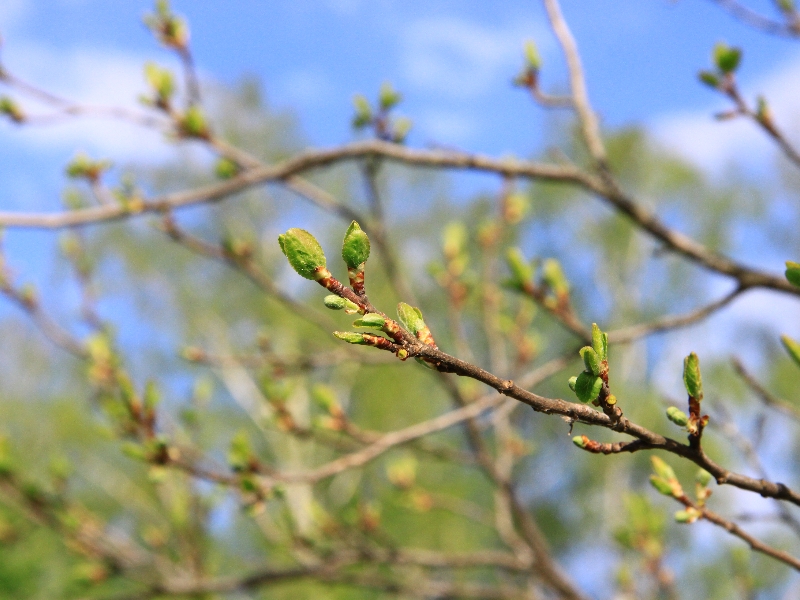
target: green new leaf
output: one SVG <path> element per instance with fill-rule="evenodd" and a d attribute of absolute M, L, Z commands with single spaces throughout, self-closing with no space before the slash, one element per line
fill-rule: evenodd
<path fill-rule="evenodd" d="M 687 425 L 688 421 L 688 416 L 682 411 L 676 407 L 670 406 L 666 411 L 668 419 L 677 425 L 682 427 Z"/>
<path fill-rule="evenodd" d="M 591 373 L 585 371 L 576 377 L 574 391 L 579 400 L 584 403 L 590 402 L 596 399 L 599 395 L 602 389 L 603 382 L 601 378 Z"/>
<path fill-rule="evenodd" d="M 324 253 L 320 245 L 314 236 L 305 230 L 297 228 L 292 228 L 277 238 L 282 251 L 295 271 L 301 276 L 307 279 L 314 280 L 319 279 L 319 271 L 327 266 Z"/>
<path fill-rule="evenodd" d="M 580 436 L 574 436 L 572 439 L 573 444 L 574 444 L 580 448 L 585 448 L 586 444 L 586 437 L 582 435 L 578 435 Z"/>
<path fill-rule="evenodd" d="M 344 310 L 348 314 L 352 314 L 359 311 L 359 307 L 351 301 L 335 295 L 328 295 L 323 300 L 324 305 L 331 310 Z"/>
<path fill-rule="evenodd" d="M 311 390 L 311 394 L 312 398 L 317 404 L 330 413 L 340 412 L 341 408 L 335 393 L 333 389 L 326 385 L 320 384 L 315 384 Z"/>
<path fill-rule="evenodd" d="M 791 261 L 786 261 L 786 270 L 785 275 L 787 280 L 794 285 L 800 287 L 800 263 Z"/>
<path fill-rule="evenodd" d="M 684 369 L 683 378 L 686 390 L 690 397 L 701 400 L 703 396 L 702 382 L 699 364 L 699 357 L 693 352 L 684 359 Z"/>
<path fill-rule="evenodd" d="M 353 326 L 355 327 L 370 328 L 381 329 L 385 324 L 385 318 L 376 313 L 369 313 L 354 321 Z"/>
<path fill-rule="evenodd" d="M 514 247 L 507 250 L 506 257 L 506 261 L 512 274 L 512 278 L 511 285 L 520 288 L 524 287 L 527 283 L 532 283 L 535 275 L 533 267 L 527 261 L 519 248 Z"/>
<path fill-rule="evenodd" d="M 218 160 L 215 166 L 215 173 L 218 178 L 223 179 L 229 179 L 235 176 L 239 173 L 240 169 L 239 165 L 235 162 L 228 158 L 224 157 Z"/>
<path fill-rule="evenodd" d="M 353 269 L 357 268 L 367 261 L 370 253 L 370 243 L 367 235 L 360 227 L 356 221 L 352 221 L 345 234 L 342 249 L 342 257 L 347 266 Z"/>
<path fill-rule="evenodd" d="M 601 360 L 607 360 L 608 356 L 608 335 L 599 328 L 596 323 L 592 323 L 592 348 Z"/>
<path fill-rule="evenodd" d="M 352 122 L 353 127 L 359 129 L 368 125 L 373 121 L 372 109 L 366 97 L 360 94 L 356 94 L 353 98 L 353 102 L 356 112 Z"/>
<path fill-rule="evenodd" d="M 581 348 L 579 352 L 584 362 L 587 371 L 590 371 L 594 376 L 599 376 L 601 371 L 600 358 L 593 348 L 586 346 Z"/>
<path fill-rule="evenodd" d="M 400 102 L 402 98 L 401 94 L 395 90 L 390 82 L 383 82 L 380 88 L 379 97 L 379 103 L 381 110 L 386 111 L 390 110 Z"/>
<path fill-rule="evenodd" d="M 685 510 L 675 511 L 674 518 L 677 523 L 689 524 L 695 522 L 699 516 L 696 510 L 685 509 Z"/>
<path fill-rule="evenodd" d="M 721 82 L 719 76 L 709 71 L 699 71 L 698 76 L 699 80 L 710 87 L 715 89 L 719 88 Z"/>
<path fill-rule="evenodd" d="M 710 483 L 713 477 L 709 472 L 703 469 L 699 469 L 696 474 L 695 479 L 697 483 L 703 487 L 707 487 Z"/>
<path fill-rule="evenodd" d="M 406 303 L 402 302 L 398 304 L 397 311 L 398 318 L 405 328 L 415 335 L 427 327 L 423 319 L 421 311 L 417 308 L 411 306 Z"/>
<path fill-rule="evenodd" d="M 713 55 L 715 64 L 721 72 L 726 74 L 734 72 L 738 67 L 740 63 L 742 54 L 741 49 L 727 46 L 725 43 L 721 42 L 715 45 Z"/>
<path fill-rule="evenodd" d="M 677 480 L 674 470 L 664 461 L 660 458 L 656 456 L 651 456 L 651 461 L 654 472 L 658 477 L 668 481 Z"/>
<path fill-rule="evenodd" d="M 201 108 L 197 105 L 193 105 L 188 108 L 180 119 L 180 130 L 184 135 L 189 137 L 204 138 L 208 137 L 209 133 L 208 123 L 205 115 Z"/>
<path fill-rule="evenodd" d="M 534 71 L 539 71 L 541 67 L 541 58 L 537 48 L 533 40 L 527 40 L 524 45 L 524 50 L 527 67 Z"/>
<path fill-rule="evenodd" d="M 366 344 L 363 334 L 355 332 L 348 332 L 334 331 L 333 334 L 336 338 L 351 344 L 355 344 L 362 345 Z"/>
<path fill-rule="evenodd" d="M 673 486 L 667 481 L 655 475 L 651 475 L 649 479 L 653 487 L 660 493 L 667 496 L 673 496 Z"/>
<path fill-rule="evenodd" d="M 246 432 L 240 430 L 231 441 L 230 448 L 228 454 L 228 462 L 232 469 L 236 471 L 246 471 L 248 467 L 252 453 L 250 442 Z"/>
<path fill-rule="evenodd" d="M 24 113 L 16 101 L 7 96 L 2 96 L 0 99 L 0 114 L 3 114 L 7 116 L 16 123 L 20 123 L 24 121 L 25 117 Z"/>
<path fill-rule="evenodd" d="M 157 97 L 157 101 L 164 104 L 168 103 L 174 94 L 175 90 L 175 82 L 172 74 L 168 69 L 163 69 L 153 62 L 149 62 L 144 65 L 145 74 L 145 78 L 148 84 L 155 92 Z"/>
<path fill-rule="evenodd" d="M 570 287 L 558 260 L 550 258 L 545 260 L 543 264 L 543 270 L 542 275 L 545 282 L 558 297 L 566 296 L 569 292 Z"/>
<path fill-rule="evenodd" d="M 392 136 L 393 141 L 398 144 L 404 144 L 408 135 L 413 126 L 413 121 L 406 117 L 398 117 L 393 121 Z"/>
<path fill-rule="evenodd" d="M 574 393 L 576 390 L 577 381 L 578 377 L 577 376 L 573 376 L 569 378 L 568 383 L 569 387 Z"/>
<path fill-rule="evenodd" d="M 782 335 L 781 338 L 782 343 L 789 354 L 800 367 L 800 343 L 794 340 L 787 335 Z"/>

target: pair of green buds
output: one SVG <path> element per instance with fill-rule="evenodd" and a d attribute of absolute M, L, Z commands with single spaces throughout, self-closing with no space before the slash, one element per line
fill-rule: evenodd
<path fill-rule="evenodd" d="M 302 277 L 321 282 L 332 276 L 326 267 L 326 258 L 321 246 L 314 236 L 304 229 L 292 228 L 277 238 L 282 251 L 295 271 Z M 364 267 L 370 253 L 370 245 L 369 238 L 356 221 L 353 221 L 348 228 L 344 237 L 342 248 L 342 258 L 347 266 L 351 285 L 360 296 L 363 292 L 364 274 Z"/>
<path fill-rule="evenodd" d="M 699 405 L 703 398 L 703 394 L 702 379 L 699 364 L 699 357 L 693 352 L 684 359 L 684 364 L 683 377 L 684 385 L 690 400 L 690 408 L 693 402 L 697 405 L 698 418 L 699 416 Z M 666 410 L 667 418 L 680 427 L 687 427 L 691 433 L 696 433 L 697 429 L 696 425 L 692 419 L 677 407 L 671 406 Z"/>
<path fill-rule="evenodd" d="M 405 329 L 409 331 L 424 344 L 435 347 L 435 343 L 431 332 L 424 320 L 420 309 L 411 306 L 401 301 L 397 307 L 398 319 Z M 368 313 L 353 322 L 353 327 L 378 329 L 389 335 L 397 341 L 401 341 L 402 337 L 395 322 L 377 313 Z M 334 332 L 335 337 L 352 344 L 375 345 L 373 336 L 356 332 Z M 338 309 L 341 304 L 333 299 L 342 300 L 335 297 L 328 296 L 325 300 L 328 307 Z M 348 308 L 342 305 L 347 313 Z M 332 306 L 335 302 L 336 306 Z"/>
<path fill-rule="evenodd" d="M 586 403 L 594 401 L 599 397 L 608 375 L 608 335 L 599 328 L 596 323 L 592 323 L 592 345 L 581 348 L 579 352 L 584 362 L 585 369 L 580 375 L 569 378 L 569 386 L 581 402 Z M 610 394 L 606 399 L 606 403 L 610 405 L 616 404 L 616 397 Z"/>
<path fill-rule="evenodd" d="M 658 457 L 650 456 L 654 473 L 650 477 L 650 481 L 654 488 L 661 494 L 678 499 L 685 498 L 685 492 L 674 471 L 667 463 Z M 693 523 L 702 516 L 701 510 L 711 493 L 708 487 L 713 478 L 709 472 L 700 468 L 695 475 L 695 488 L 698 508 L 689 505 L 685 510 L 677 511 L 674 516 L 675 520 L 680 523 Z"/>

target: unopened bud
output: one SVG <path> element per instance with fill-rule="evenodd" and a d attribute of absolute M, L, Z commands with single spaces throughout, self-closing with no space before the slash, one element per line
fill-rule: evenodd
<path fill-rule="evenodd" d="M 353 221 L 348 228 L 343 241 L 342 252 L 342 257 L 347 266 L 352 269 L 358 268 L 369 259 L 370 249 L 370 244 L 368 236 L 360 227 L 356 221 Z"/>
<path fill-rule="evenodd" d="M 787 351 L 794 361 L 800 366 L 800 343 L 786 335 L 781 335 L 781 341 Z"/>
<path fill-rule="evenodd" d="M 369 313 L 354 321 L 353 326 L 355 327 L 380 329 L 384 327 L 386 320 L 384 317 L 376 313 Z"/>
<path fill-rule="evenodd" d="M 363 334 L 355 332 L 346 332 L 336 331 L 332 333 L 336 338 L 351 344 L 355 344 L 362 345 L 366 344 Z"/>
<path fill-rule="evenodd" d="M 590 371 L 594 376 L 599 376 L 601 372 L 600 358 L 593 348 L 586 346 L 581 348 L 579 352 L 584 362 L 587 371 Z"/>
<path fill-rule="evenodd" d="M 324 253 L 320 245 L 314 236 L 305 230 L 297 228 L 292 228 L 277 238 L 282 251 L 295 271 L 304 278 L 318 281 L 325 271 L 326 261 Z"/>
<path fill-rule="evenodd" d="M 683 376 L 685 387 L 689 396 L 699 401 L 703 398 L 702 382 L 699 364 L 699 357 L 693 352 L 684 359 L 684 372 Z"/>
<path fill-rule="evenodd" d="M 666 414 L 670 421 L 671 421 L 677 425 L 683 427 L 687 425 L 688 421 L 688 416 L 682 411 L 676 407 L 671 406 L 666 410 Z"/>

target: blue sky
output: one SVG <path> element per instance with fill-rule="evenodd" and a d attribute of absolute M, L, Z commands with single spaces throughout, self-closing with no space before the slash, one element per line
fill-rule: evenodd
<path fill-rule="evenodd" d="M 373 97 L 382 81 L 391 80 L 406 96 L 399 110 L 416 122 L 409 143 L 418 147 L 434 143 L 495 155 L 529 156 L 543 151 L 548 115 L 509 83 L 522 64 L 522 42 L 535 39 L 543 56 L 542 87 L 556 91 L 565 87 L 563 62 L 539 2 L 510 0 L 503 2 L 432 0 L 319 0 L 231 1 L 175 0 L 172 6 L 189 19 L 195 57 L 204 79 L 232 83 L 247 75 L 257 76 L 272 107 L 293 110 L 310 145 L 329 146 L 351 140 L 352 95 L 358 91 Z M 740 24 L 708 0 L 591 1 L 564 0 L 563 9 L 581 49 L 592 101 L 606 126 L 643 125 L 665 143 L 714 175 L 732 161 L 758 168 L 771 166 L 775 148 L 751 123 L 714 121 L 712 114 L 728 105 L 696 80 L 697 71 L 710 65 L 710 49 L 720 39 L 745 49 L 739 78 L 746 95 L 767 94 L 778 121 L 792 133 L 800 122 L 795 99 L 800 81 L 800 52 L 797 43 L 764 35 Z M 13 74 L 88 104 L 136 105 L 136 96 L 145 91 L 141 66 L 148 60 L 175 66 L 174 57 L 158 46 L 142 23 L 142 15 L 153 8 L 150 2 L 134 0 L 4 0 L 0 5 L 3 63 Z M 163 161 L 175 151 L 160 135 L 115 122 L 88 119 L 49 128 L 19 128 L 0 122 L 0 210 L 59 210 L 64 166 L 79 148 L 122 164 L 132 161 Z M 35 250 L 52 247 L 53 233 L 20 232 L 11 236 L 20 272 L 42 272 L 50 253 Z M 788 299 L 753 295 L 732 309 L 750 317 L 777 312 L 760 309 Z M 765 1 L 751 4 L 769 13 L 771 5 Z M 485 185 L 473 180 L 466 187 Z"/>
<path fill-rule="evenodd" d="M 550 89 L 564 88 L 565 79 L 560 56 L 538 2 L 314 0 L 233 2 L 185 1 L 172 3 L 191 22 L 193 50 L 205 77 L 231 83 L 246 74 L 258 75 L 273 106 L 294 109 L 310 143 L 329 146 L 350 139 L 351 96 L 357 91 L 373 95 L 382 81 L 391 80 L 406 96 L 402 109 L 416 124 L 411 143 L 437 143 L 490 153 L 526 155 L 541 149 L 545 121 L 543 112 L 508 83 L 520 66 L 522 41 L 535 38 L 544 56 L 543 83 Z M 795 43 L 753 32 L 705 0 L 564 2 L 564 9 L 582 50 L 592 99 L 606 125 L 646 124 L 668 142 L 686 146 L 691 136 L 705 138 L 690 156 L 713 166 L 729 156 L 731 139 L 743 137 L 740 124 L 714 123 L 709 113 L 725 104 L 696 81 L 697 70 L 708 65 L 710 48 L 723 39 L 746 49 L 741 78 L 746 91 L 774 91 L 800 72 L 800 56 Z M 143 87 L 140 66 L 146 59 L 172 64 L 169 54 L 158 48 L 140 20 L 149 2 L 96 0 L 4 0 L 0 13 L 4 61 L 9 69 L 36 82 L 93 102 L 130 102 Z M 76 147 L 96 147 L 112 154 L 158 156 L 149 146 L 162 146 L 157 136 L 150 136 L 145 151 L 139 133 L 116 136 L 110 124 L 83 123 L 83 134 L 72 126 L 34 136 L 40 143 L 24 141 L 6 126 L 0 129 L 4 159 L 10 153 L 68 158 Z"/>

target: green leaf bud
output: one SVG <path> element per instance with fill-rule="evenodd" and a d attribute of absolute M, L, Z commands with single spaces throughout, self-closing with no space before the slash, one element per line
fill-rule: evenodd
<path fill-rule="evenodd" d="M 651 461 L 654 472 L 659 477 L 668 481 L 675 480 L 677 479 L 673 469 L 663 460 L 656 456 L 651 456 Z"/>
<path fill-rule="evenodd" d="M 521 250 L 517 246 L 509 249 L 506 253 L 506 261 L 512 274 L 512 279 L 511 284 L 516 287 L 521 288 L 525 286 L 525 284 L 532 283 L 535 275 L 533 267 L 526 260 Z"/>
<path fill-rule="evenodd" d="M 366 97 L 360 94 L 356 94 L 353 98 L 353 102 L 356 112 L 352 122 L 353 127 L 357 129 L 365 127 L 373 121 L 372 109 Z"/>
<path fill-rule="evenodd" d="M 393 485 L 401 489 L 409 489 L 415 484 L 417 472 L 417 460 L 412 456 L 404 456 L 390 463 L 386 468 L 387 477 Z"/>
<path fill-rule="evenodd" d="M 96 161 L 91 159 L 84 153 L 78 153 L 67 166 L 65 171 L 68 177 L 77 179 L 81 178 L 93 181 L 98 180 L 102 173 L 111 168 L 112 162 L 105 160 Z"/>
<path fill-rule="evenodd" d="M 710 483 L 713 477 L 709 472 L 704 469 L 699 469 L 696 474 L 695 479 L 697 483 L 703 487 L 707 487 Z"/>
<path fill-rule="evenodd" d="M 652 486 L 660 493 L 667 496 L 673 496 L 674 494 L 673 486 L 667 481 L 655 475 L 651 475 L 649 479 Z"/>
<path fill-rule="evenodd" d="M 326 261 L 324 253 L 320 245 L 313 235 L 303 229 L 293 228 L 278 237 L 280 247 L 293 269 L 301 276 L 307 279 L 316 280 L 320 279 L 320 271 L 325 269 Z"/>
<path fill-rule="evenodd" d="M 347 266 L 354 269 L 366 262 L 370 253 L 370 243 L 367 235 L 360 227 L 356 221 L 353 221 L 348 228 L 343 241 L 342 252 L 342 257 Z"/>
<path fill-rule="evenodd" d="M 397 314 L 400 321 L 406 329 L 415 335 L 427 327 L 423 319 L 421 311 L 417 308 L 411 306 L 403 302 L 399 302 L 397 309 Z"/>
<path fill-rule="evenodd" d="M 346 332 L 336 331 L 332 333 L 336 338 L 351 344 L 355 344 L 362 345 L 366 344 L 363 334 L 355 332 Z"/>
<path fill-rule="evenodd" d="M 586 437 L 582 435 L 578 435 L 580 436 L 574 436 L 572 439 L 573 444 L 574 444 L 580 448 L 585 448 L 586 444 Z"/>
<path fill-rule="evenodd" d="M 231 441 L 230 448 L 228 454 L 228 462 L 232 469 L 236 471 L 244 471 L 248 470 L 250 461 L 252 456 L 252 451 L 250 441 L 246 432 L 243 430 L 237 433 Z"/>
<path fill-rule="evenodd" d="M 794 340 L 787 335 L 781 335 L 781 341 L 787 351 L 796 363 L 800 366 L 800 343 Z"/>
<path fill-rule="evenodd" d="M 218 160 L 215 166 L 215 173 L 218 178 L 223 179 L 229 179 L 235 176 L 239 173 L 240 169 L 239 165 L 229 158 L 223 157 Z"/>
<path fill-rule="evenodd" d="M 148 452 L 141 444 L 128 441 L 121 444 L 120 448 L 123 454 L 134 460 L 143 461 L 148 461 Z"/>
<path fill-rule="evenodd" d="M 402 98 L 401 94 L 394 89 L 391 83 L 387 81 L 381 84 L 379 95 L 379 103 L 381 110 L 386 111 L 390 110 L 400 102 Z"/>
<path fill-rule="evenodd" d="M 598 397 L 602 389 L 603 382 L 600 377 L 585 371 L 578 375 L 575 384 L 575 394 L 581 402 L 586 403 L 593 401 Z"/>
<path fill-rule="evenodd" d="M 321 384 L 317 384 L 312 387 L 311 392 L 312 399 L 320 406 L 331 414 L 340 414 L 342 410 L 335 393 L 333 389 L 328 386 Z"/>
<path fill-rule="evenodd" d="M 568 295 L 570 287 L 558 260 L 550 258 L 545 260 L 543 264 L 543 279 L 550 288 L 559 298 Z"/>
<path fill-rule="evenodd" d="M 179 125 L 180 132 L 187 137 L 206 138 L 209 136 L 209 129 L 206 117 L 204 113 L 200 107 L 196 105 L 191 105 L 180 118 Z"/>
<path fill-rule="evenodd" d="M 720 42 L 715 45 L 713 55 L 715 64 L 721 72 L 726 74 L 734 72 L 738 67 L 740 63 L 742 54 L 741 49 L 727 46 L 724 42 Z"/>
<path fill-rule="evenodd" d="M 569 378 L 568 383 L 569 387 L 574 393 L 576 390 L 577 381 L 578 377 L 577 376 L 573 376 Z"/>
<path fill-rule="evenodd" d="M 466 244 L 468 235 L 466 227 L 462 222 L 453 221 L 447 224 L 444 229 L 442 235 L 443 247 L 442 245 L 444 255 L 449 259 L 453 259 L 463 252 Z"/>
<path fill-rule="evenodd" d="M 684 359 L 684 369 L 683 378 L 686 390 L 690 397 L 701 400 L 703 396 L 702 383 L 698 356 L 693 352 Z"/>
<path fill-rule="evenodd" d="M 353 326 L 355 327 L 380 329 L 384 327 L 386 321 L 384 317 L 376 313 L 367 313 L 362 317 L 354 321 Z"/>
<path fill-rule="evenodd" d="M 696 521 L 697 517 L 694 513 L 688 510 L 679 510 L 674 513 L 674 520 L 678 523 L 688 524 Z"/>
<path fill-rule="evenodd" d="M 392 139 L 396 144 L 401 144 L 405 143 L 407 137 L 413 126 L 413 121 L 406 117 L 399 117 L 393 120 L 392 134 L 393 133 Z"/>
<path fill-rule="evenodd" d="M 527 67 L 535 72 L 541 69 L 541 58 L 535 43 L 533 40 L 527 40 L 524 45 L 524 50 Z"/>
<path fill-rule="evenodd" d="M 794 285 L 800 287 L 800 263 L 791 261 L 786 261 L 786 268 L 785 275 L 787 280 Z"/>
<path fill-rule="evenodd" d="M 25 115 L 17 102 L 8 96 L 2 96 L 0 99 L 0 114 L 3 114 L 9 117 L 14 123 L 22 123 L 25 119 Z"/>
<path fill-rule="evenodd" d="M 172 74 L 169 70 L 159 67 L 156 63 L 149 62 L 144 65 L 146 81 L 156 94 L 156 104 L 165 109 L 169 104 L 175 91 L 175 82 Z"/>
<path fill-rule="evenodd" d="M 688 416 L 682 411 L 676 407 L 671 406 L 666 410 L 666 414 L 670 421 L 681 427 L 686 426 L 688 422 Z"/>
<path fill-rule="evenodd" d="M 699 80 L 703 83 L 714 89 L 718 89 L 721 83 L 720 78 L 715 73 L 708 71 L 699 71 L 698 76 Z"/>
<path fill-rule="evenodd" d="M 343 310 L 348 314 L 353 314 L 359 312 L 359 306 L 349 300 L 335 295 L 328 295 L 323 300 L 324 305 L 331 310 Z"/>
<path fill-rule="evenodd" d="M 596 323 L 592 323 L 592 347 L 600 360 L 607 360 L 608 356 L 608 336 L 598 327 Z"/>
<path fill-rule="evenodd" d="M 601 371 L 600 358 L 593 348 L 586 346 L 581 348 L 579 352 L 584 362 L 587 371 L 590 371 L 594 376 L 599 376 Z"/>

